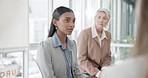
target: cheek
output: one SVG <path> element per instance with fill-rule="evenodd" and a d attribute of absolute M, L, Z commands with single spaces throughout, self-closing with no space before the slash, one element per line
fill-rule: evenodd
<path fill-rule="evenodd" d="M 58 26 L 59 29 L 62 30 L 66 27 L 65 26 L 63 23 L 59 23 Z"/>
<path fill-rule="evenodd" d="M 65 27 L 64 26 L 60 26 L 59 30 L 64 31 L 65 31 Z"/>
<path fill-rule="evenodd" d="M 65 24 L 61 24 L 59 27 L 59 31 L 60 30 L 64 32 L 66 31 L 67 27 Z"/>
<path fill-rule="evenodd" d="M 107 25 L 108 23 L 108 21 L 105 21 L 104 24 Z"/>
<path fill-rule="evenodd" d="M 95 24 L 99 24 L 99 21 L 97 20 L 96 19 Z"/>

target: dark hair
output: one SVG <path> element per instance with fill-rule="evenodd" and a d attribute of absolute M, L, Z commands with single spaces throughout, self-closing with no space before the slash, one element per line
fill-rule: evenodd
<path fill-rule="evenodd" d="M 56 27 L 53 23 L 53 19 L 59 20 L 60 17 L 63 13 L 68 12 L 73 12 L 71 9 L 63 6 L 59 6 L 61 7 L 56 8 L 53 13 L 52 16 L 52 18 L 50 28 L 48 35 L 48 37 L 52 37 L 53 35 L 56 31 Z"/>

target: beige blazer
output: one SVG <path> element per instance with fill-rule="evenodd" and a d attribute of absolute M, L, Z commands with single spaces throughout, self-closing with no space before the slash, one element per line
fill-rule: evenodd
<path fill-rule="evenodd" d="M 102 43 L 102 47 L 100 47 L 98 37 L 92 38 L 92 32 L 91 28 L 87 28 L 87 29 L 82 30 L 78 38 L 77 44 L 78 52 L 78 62 L 80 69 L 82 73 L 85 72 L 90 73 L 88 74 L 93 75 L 95 74 L 100 70 L 98 69 L 99 65 L 102 67 L 109 65 L 111 61 L 111 55 L 110 46 L 111 40 L 111 36 L 110 32 L 106 31 L 105 31 L 107 38 L 103 39 Z"/>

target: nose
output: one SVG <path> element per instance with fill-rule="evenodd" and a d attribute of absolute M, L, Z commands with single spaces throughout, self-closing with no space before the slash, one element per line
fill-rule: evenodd
<path fill-rule="evenodd" d="M 101 24 L 103 21 L 102 17 L 100 20 Z"/>
<path fill-rule="evenodd" d="M 72 22 L 70 23 L 70 27 L 74 28 L 75 24 L 76 23 Z"/>

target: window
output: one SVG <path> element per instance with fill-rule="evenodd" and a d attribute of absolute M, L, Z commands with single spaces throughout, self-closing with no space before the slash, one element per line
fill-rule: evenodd
<path fill-rule="evenodd" d="M 113 0 L 96 0 L 92 1 L 88 0 L 80 0 L 82 1 L 77 0 L 73 0 L 71 4 L 76 16 L 75 29 L 73 32 L 72 37 L 75 40 L 77 40 L 77 38 L 81 30 L 88 27 L 92 26 L 92 23 L 95 12 L 101 7 L 109 9 L 111 14 L 111 18 L 109 24 L 109 29 L 108 29 L 111 33 L 112 37 L 112 41 L 111 48 L 112 56 L 114 59 L 114 61 L 125 60 L 123 59 L 127 58 L 128 54 L 132 48 L 133 47 L 134 39 L 135 26 L 134 17 L 135 19 L 134 12 L 135 7 L 134 3 L 128 2 L 128 0 L 119 1 Z"/>
<path fill-rule="evenodd" d="M 37 51 L 38 43 L 39 43 L 47 38 L 48 30 L 48 25 L 49 21 L 48 14 L 49 5 L 48 0 L 29 0 L 29 41 L 30 45 L 29 54 L 29 78 L 42 78 L 41 72 L 40 71 L 34 59 L 35 59 Z"/>
<path fill-rule="evenodd" d="M 48 22 L 49 24 L 48 19 L 48 0 L 29 0 L 29 43 L 38 43 L 46 39 L 47 38 L 48 28 Z"/>
<path fill-rule="evenodd" d="M 8 53 L 0 54 L 0 78 L 23 78 L 23 52 L 15 52 L 11 53 Z"/>
<path fill-rule="evenodd" d="M 120 1 L 116 0 L 92 0 L 94 1 L 88 0 L 63 0 L 59 2 L 59 0 L 29 0 L 29 6 L 28 4 L 29 13 L 28 11 L 29 19 L 28 17 L 29 23 L 29 48 L 27 47 L 24 49 L 29 49 L 28 52 L 24 52 L 21 48 L 16 48 L 19 50 L 11 52 L 13 51 L 8 51 L 0 54 L 0 77 L 10 76 L 10 74 L 14 78 L 21 78 L 25 77 L 34 78 L 41 78 L 41 73 L 37 66 L 37 65 L 34 60 L 35 56 L 36 58 L 37 48 L 39 43 L 47 38 L 48 31 L 50 27 L 49 27 L 51 20 L 52 13 L 55 8 L 59 6 L 66 6 L 72 8 L 74 12 L 76 17 L 75 28 L 71 36 L 77 42 L 77 38 L 81 30 L 92 25 L 93 18 L 95 14 L 95 13 L 100 7 L 104 7 L 110 10 L 111 14 L 111 18 L 109 26 L 109 31 L 110 31 L 112 35 L 112 39 L 111 50 L 113 55 L 112 55 L 114 60 L 112 61 L 116 61 L 125 59 L 133 46 L 135 33 L 135 18 L 134 13 L 135 5 L 129 1 L 127 0 Z M 27 70 L 28 67 L 29 69 L 29 73 L 25 72 L 23 74 L 23 71 Z M 8 66 L 12 68 L 11 70 L 7 70 Z M 29 59 L 29 61 L 26 60 Z M 29 65 L 29 67 L 26 66 Z"/>

